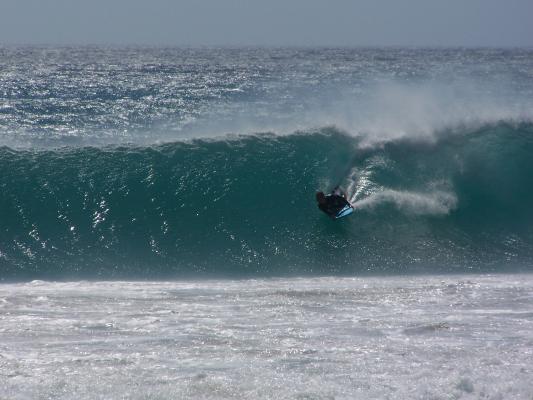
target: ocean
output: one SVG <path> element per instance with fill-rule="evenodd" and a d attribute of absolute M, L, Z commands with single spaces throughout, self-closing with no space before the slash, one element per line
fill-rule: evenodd
<path fill-rule="evenodd" d="M 533 395 L 533 156 L 533 50 L 479 48 L 207 48 L 1 46 L 0 55 L 0 399 L 164 399 L 168 398 L 339 399 L 531 399 Z M 334 222 L 318 210 L 314 197 L 317 190 L 330 190 L 337 185 L 344 187 L 356 210 L 351 216 Z"/>

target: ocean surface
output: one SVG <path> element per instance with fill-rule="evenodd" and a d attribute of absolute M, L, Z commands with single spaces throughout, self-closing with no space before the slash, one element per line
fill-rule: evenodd
<path fill-rule="evenodd" d="M 533 49 L 299 48 L 0 47 L 0 399 L 176 398 L 333 399 L 530 399 L 533 392 Z M 357 210 L 351 216 L 334 222 L 318 210 L 314 197 L 317 190 L 330 191 L 336 184 L 344 187 Z"/>

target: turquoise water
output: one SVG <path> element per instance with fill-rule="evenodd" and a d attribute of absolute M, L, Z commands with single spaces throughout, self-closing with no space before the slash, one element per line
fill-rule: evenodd
<path fill-rule="evenodd" d="M 530 50 L 279 49 L 3 48 L 0 75 L 0 171 L 0 279 L 145 278 L 218 276 L 339 275 L 531 270 L 533 255 L 533 157 L 533 130 L 531 103 L 533 84 L 533 54 Z M 342 221 L 331 221 L 319 212 L 314 201 L 315 189 L 327 190 L 337 184 L 346 188 L 357 212 Z"/>

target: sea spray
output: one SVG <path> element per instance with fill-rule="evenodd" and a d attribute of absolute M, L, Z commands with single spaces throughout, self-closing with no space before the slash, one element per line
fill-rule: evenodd
<path fill-rule="evenodd" d="M 449 214 L 456 206 L 457 202 L 457 198 L 453 193 L 441 192 L 418 193 L 414 192 L 405 192 L 394 190 L 384 190 L 372 194 L 365 198 L 353 203 L 354 207 L 359 210 L 373 209 L 383 204 L 391 203 L 399 210 L 406 213 L 416 215 L 442 215 Z"/>

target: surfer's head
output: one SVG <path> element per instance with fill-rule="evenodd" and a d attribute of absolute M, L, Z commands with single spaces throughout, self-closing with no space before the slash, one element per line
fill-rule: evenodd
<path fill-rule="evenodd" d="M 326 203 L 326 199 L 325 195 L 322 191 L 318 191 L 317 193 L 316 191 L 316 199 L 319 204 L 323 204 Z"/>

